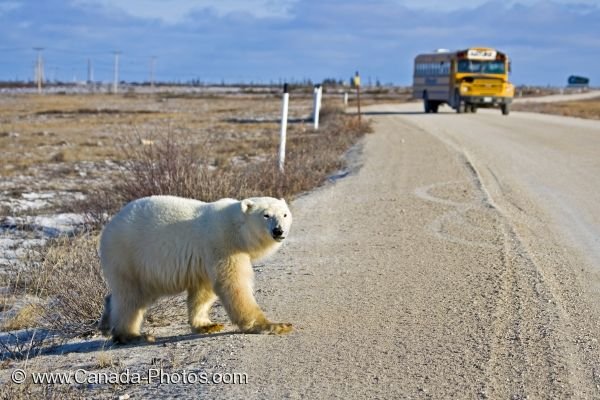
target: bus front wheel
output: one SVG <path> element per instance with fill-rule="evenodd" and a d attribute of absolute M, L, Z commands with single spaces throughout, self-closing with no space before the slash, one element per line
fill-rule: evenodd
<path fill-rule="evenodd" d="M 502 104 L 501 106 L 501 110 L 503 115 L 509 115 L 510 111 L 509 105 L 507 104 Z"/>

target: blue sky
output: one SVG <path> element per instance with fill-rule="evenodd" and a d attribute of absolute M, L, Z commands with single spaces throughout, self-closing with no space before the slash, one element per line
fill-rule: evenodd
<path fill-rule="evenodd" d="M 44 47 L 45 77 L 69 81 L 87 78 L 87 60 L 92 59 L 95 80 L 111 81 L 112 77 L 113 50 L 122 50 L 120 77 L 128 81 L 148 81 L 151 57 L 156 56 L 156 80 L 185 81 L 196 78 L 208 82 L 262 82 L 309 79 L 319 81 L 325 78 L 347 79 L 358 69 L 365 82 L 379 80 L 383 83 L 410 84 L 413 58 L 416 54 L 439 48 L 457 49 L 475 45 L 495 47 L 507 53 L 513 60 L 513 81 L 518 84 L 564 85 L 569 74 L 578 74 L 590 77 L 593 85 L 600 85 L 600 0 L 507 1 L 497 0 L 446 1 L 436 0 L 405 1 L 400 0 L 84 0 L 0 0 L 0 79 L 32 79 L 36 54 L 32 47 Z"/>

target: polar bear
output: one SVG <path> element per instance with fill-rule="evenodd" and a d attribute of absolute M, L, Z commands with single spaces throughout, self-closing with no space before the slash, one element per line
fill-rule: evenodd
<path fill-rule="evenodd" d="M 211 203 L 171 196 L 151 196 L 132 201 L 116 214 L 101 232 L 99 251 L 101 264 L 110 292 L 105 301 L 105 308 L 99 326 L 105 335 L 111 332 L 114 341 L 120 343 L 144 340 L 153 341 L 152 337 L 140 333 L 145 310 L 159 297 L 187 291 L 188 317 L 193 333 L 212 333 L 222 330 L 224 325 L 211 322 L 208 312 L 218 296 L 232 321 L 245 333 L 286 333 L 292 330 L 292 324 L 270 322 L 259 307 L 253 295 L 253 272 L 251 263 L 275 252 L 289 234 L 293 216 L 284 200 L 267 197 L 248 198 L 243 200 L 223 199 Z"/>

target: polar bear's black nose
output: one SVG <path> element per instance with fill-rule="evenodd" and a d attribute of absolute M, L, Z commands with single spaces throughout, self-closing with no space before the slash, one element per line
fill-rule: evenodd
<path fill-rule="evenodd" d="M 281 227 L 277 226 L 272 230 L 272 234 L 274 238 L 280 238 L 283 234 L 284 233 Z"/>

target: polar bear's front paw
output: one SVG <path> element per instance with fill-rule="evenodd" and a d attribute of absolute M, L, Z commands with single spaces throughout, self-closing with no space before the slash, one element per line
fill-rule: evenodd
<path fill-rule="evenodd" d="M 284 334 L 289 333 L 293 331 L 293 327 L 291 323 L 274 323 L 268 322 L 266 323 L 256 324 L 251 328 L 245 331 L 248 333 L 257 333 L 278 334 Z"/>
<path fill-rule="evenodd" d="M 196 334 L 210 334 L 219 332 L 223 330 L 224 329 L 224 325 L 219 323 L 213 323 L 211 324 L 202 326 L 192 327 L 192 332 Z"/>
<path fill-rule="evenodd" d="M 291 323 L 272 323 L 270 324 L 269 325 L 269 333 L 276 334 L 285 334 L 289 333 L 293 331 L 293 327 Z"/>

